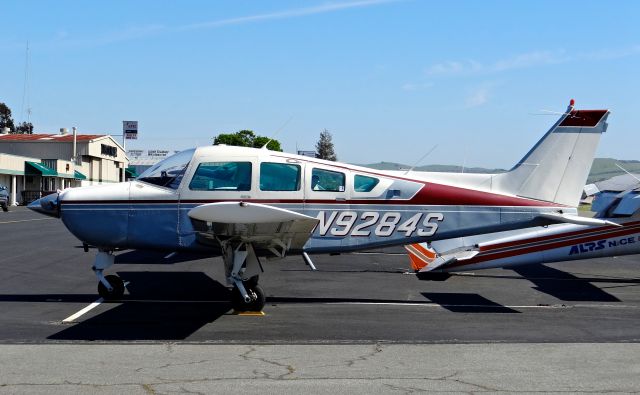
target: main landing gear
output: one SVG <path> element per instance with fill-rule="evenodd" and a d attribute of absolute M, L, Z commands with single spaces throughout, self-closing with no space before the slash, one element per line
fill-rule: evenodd
<path fill-rule="evenodd" d="M 104 276 L 103 271 L 113 265 L 115 258 L 113 251 L 100 249 L 96 256 L 94 264 L 92 268 L 96 276 L 99 281 L 98 286 L 98 294 L 105 300 L 116 300 L 121 299 L 124 294 L 125 288 L 124 283 L 120 277 L 116 275 L 110 275 Z"/>
<path fill-rule="evenodd" d="M 261 264 L 251 243 L 240 242 L 232 244 L 228 241 L 221 242 L 227 283 L 233 286 L 231 297 L 232 306 L 237 312 L 252 311 L 261 311 L 265 305 L 266 299 L 266 295 L 262 289 L 258 284 L 259 274 L 262 270 Z"/>

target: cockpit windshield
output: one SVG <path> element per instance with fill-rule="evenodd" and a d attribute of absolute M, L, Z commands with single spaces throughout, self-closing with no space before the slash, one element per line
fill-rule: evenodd
<path fill-rule="evenodd" d="M 196 149 L 189 149 L 178 153 L 156 164 L 142 173 L 136 180 L 174 189 L 178 188 L 183 177 L 185 171 Z"/>

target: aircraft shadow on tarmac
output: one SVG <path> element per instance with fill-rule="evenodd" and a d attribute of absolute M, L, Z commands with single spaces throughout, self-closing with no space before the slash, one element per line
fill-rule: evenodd
<path fill-rule="evenodd" d="M 221 284 L 205 274 L 196 272 L 122 272 L 118 273 L 125 282 L 129 282 L 128 289 L 129 295 L 115 307 L 47 337 L 53 340 L 171 340 L 185 339 L 203 326 L 214 321 L 231 310 L 229 299 L 229 290 Z"/>
<path fill-rule="evenodd" d="M 461 313 L 521 313 L 518 311 L 492 301 L 478 294 L 468 293 L 433 293 L 423 292 L 422 295 L 434 303 L 441 305 L 444 308 L 452 312 Z"/>
<path fill-rule="evenodd" d="M 593 282 L 618 282 L 614 279 L 602 278 L 596 279 L 579 277 L 564 271 L 543 265 L 529 265 L 513 268 L 512 270 L 534 284 L 536 290 L 550 295 L 562 301 L 572 301 L 615 302 L 619 302 L 621 300 L 591 283 Z M 627 283 L 631 282 L 640 283 L 640 279 L 626 279 L 622 281 Z"/>
<path fill-rule="evenodd" d="M 184 340 L 202 327 L 231 312 L 230 290 L 202 272 L 118 272 L 122 279 L 128 282 L 128 295 L 114 307 L 49 336 L 50 340 L 122 341 L 139 340 Z M 415 301 L 414 304 L 439 304 L 452 312 L 519 313 L 476 294 L 449 293 L 422 293 L 429 301 Z M 272 304 L 282 304 L 374 303 L 408 303 L 404 300 L 332 298 L 269 297 L 267 301 Z M 83 295 L 66 295 L 50 295 L 60 297 L 62 301 L 91 302 L 95 300 L 95 296 Z"/>

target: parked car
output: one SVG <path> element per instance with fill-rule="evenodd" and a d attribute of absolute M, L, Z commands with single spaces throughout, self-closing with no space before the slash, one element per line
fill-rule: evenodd
<path fill-rule="evenodd" d="M 8 188 L 4 185 L 0 184 L 0 207 L 1 207 L 3 211 L 7 212 L 8 211 L 9 203 L 9 195 Z"/>

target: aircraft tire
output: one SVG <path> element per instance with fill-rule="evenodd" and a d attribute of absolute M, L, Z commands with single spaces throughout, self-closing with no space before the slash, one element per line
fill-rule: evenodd
<path fill-rule="evenodd" d="M 260 286 L 256 284 L 249 287 L 249 284 L 244 284 L 248 292 L 253 291 L 256 295 L 256 299 L 250 303 L 246 303 L 243 298 L 239 290 L 235 286 L 233 289 L 231 295 L 231 301 L 233 309 L 238 312 L 243 312 L 248 311 L 257 312 L 262 311 L 266 302 L 266 296 L 264 292 Z"/>
<path fill-rule="evenodd" d="M 116 275 L 108 275 L 104 277 L 114 289 L 110 292 L 100 281 L 98 284 L 98 292 L 101 297 L 105 300 L 116 300 L 121 299 L 124 294 L 125 287 L 124 283 L 120 277 Z"/>

